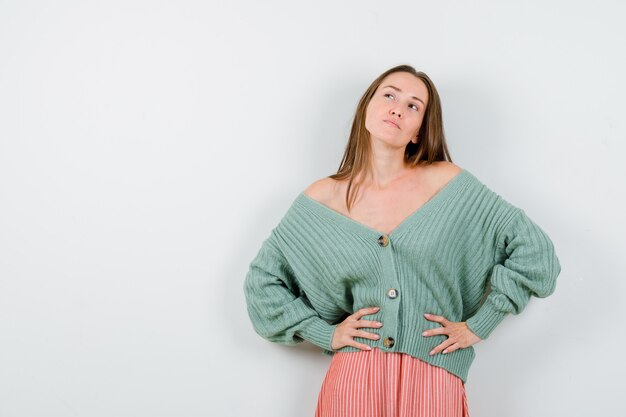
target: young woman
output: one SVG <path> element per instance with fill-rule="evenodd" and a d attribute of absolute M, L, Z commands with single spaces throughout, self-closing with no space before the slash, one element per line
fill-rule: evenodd
<path fill-rule="evenodd" d="M 252 262 L 244 284 L 248 312 L 256 332 L 269 341 L 290 345 L 308 340 L 333 357 L 318 396 L 316 417 L 355 416 L 469 417 L 464 383 L 475 354 L 472 345 L 486 339 L 507 314 L 520 314 L 532 296 L 543 298 L 553 293 L 561 268 L 550 238 L 523 211 L 503 199 L 466 170 L 452 163 L 444 136 L 441 106 L 436 88 L 428 76 L 405 64 L 386 70 L 367 89 L 358 104 L 346 150 L 337 173 L 314 182 L 297 196 Z"/>

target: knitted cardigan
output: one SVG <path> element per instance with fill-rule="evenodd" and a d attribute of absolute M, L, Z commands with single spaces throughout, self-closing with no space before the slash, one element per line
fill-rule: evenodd
<path fill-rule="evenodd" d="M 465 322 L 471 331 L 484 340 L 509 313 L 520 314 L 532 296 L 543 298 L 553 294 L 561 268 L 550 237 L 522 211 L 491 190 L 466 169 L 462 169 L 441 189 L 418 209 L 408 216 L 389 235 L 373 229 L 336 211 L 300 192 L 280 221 L 265 239 L 256 257 L 250 262 L 243 286 L 248 314 L 255 332 L 266 340 L 286 345 L 294 345 L 306 340 L 322 348 L 323 354 L 332 355 L 336 352 L 352 352 L 362 350 L 349 345 L 333 351 L 331 344 L 334 330 L 347 316 L 362 308 L 378 306 L 380 310 L 362 318 L 383 322 L 383 327 L 361 329 L 381 336 L 378 340 L 354 336 L 355 341 L 389 352 L 402 352 L 445 369 L 466 381 L 475 352 L 472 346 L 444 354 L 429 355 L 430 351 L 446 339 L 446 335 L 421 336 L 425 330 L 442 327 L 439 323 L 427 320 L 423 313 L 440 315 L 453 322 Z"/>

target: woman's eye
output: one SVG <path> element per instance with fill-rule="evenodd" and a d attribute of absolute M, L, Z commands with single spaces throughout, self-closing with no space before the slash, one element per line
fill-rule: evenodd
<path fill-rule="evenodd" d="M 414 108 L 415 111 L 419 111 L 419 107 L 417 105 L 413 104 L 411 104 L 410 107 Z M 382 95 L 385 97 L 394 97 L 393 94 L 389 93 L 386 93 Z"/>

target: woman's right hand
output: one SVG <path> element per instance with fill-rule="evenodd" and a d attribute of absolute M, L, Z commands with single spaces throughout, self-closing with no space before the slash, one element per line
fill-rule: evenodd
<path fill-rule="evenodd" d="M 378 340 L 380 336 L 376 334 L 367 332 L 362 330 L 357 329 L 366 327 L 375 328 L 380 328 L 383 324 L 377 321 L 367 320 L 360 320 L 363 316 L 375 313 L 380 309 L 379 307 L 361 308 L 351 315 L 347 317 L 344 321 L 337 325 L 332 338 L 331 347 L 334 350 L 339 349 L 345 346 L 351 346 L 365 350 L 371 350 L 371 346 L 364 344 L 355 342 L 353 338 L 358 337 L 366 338 L 374 340 Z"/>

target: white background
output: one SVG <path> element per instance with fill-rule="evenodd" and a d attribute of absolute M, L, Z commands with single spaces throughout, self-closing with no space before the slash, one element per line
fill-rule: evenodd
<path fill-rule="evenodd" d="M 308 342 L 292 348 L 267 342 L 254 333 L 246 312 L 242 284 L 250 261 L 296 195 L 313 181 L 337 171 L 358 99 L 372 80 L 389 67 L 407 62 L 431 76 L 441 94 L 448 145 L 453 159 L 510 202 L 522 208 L 553 239 L 562 267 L 556 291 L 549 299 L 532 299 L 523 314 L 507 317 L 488 339 L 478 344 L 466 387 L 471 416 L 624 416 L 623 380 L 626 367 L 624 322 L 625 182 L 625 6 L 619 1 L 430 2 L 410 1 L 230 1 L 119 1 L 0 1 L 0 416 L 312 416 L 330 358 Z"/>

